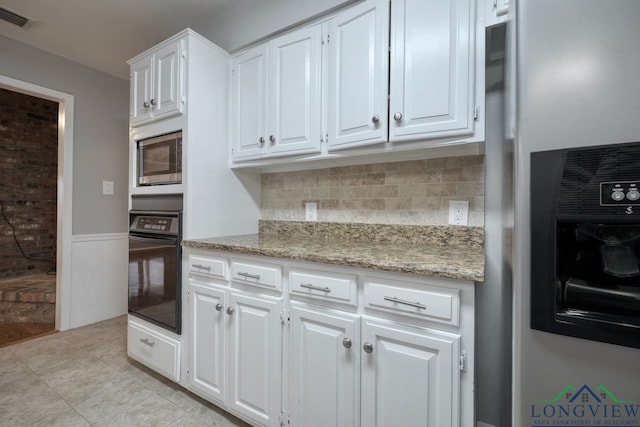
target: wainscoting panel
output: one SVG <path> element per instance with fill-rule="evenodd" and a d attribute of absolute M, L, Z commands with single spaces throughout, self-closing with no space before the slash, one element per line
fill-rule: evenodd
<path fill-rule="evenodd" d="M 124 233 L 112 234 L 82 235 L 73 236 L 72 248 L 70 300 L 70 328 L 75 328 L 104 320 L 127 313 L 128 253 L 128 235 Z"/>

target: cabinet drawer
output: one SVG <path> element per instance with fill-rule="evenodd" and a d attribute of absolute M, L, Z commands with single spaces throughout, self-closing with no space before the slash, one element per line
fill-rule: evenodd
<path fill-rule="evenodd" d="M 190 273 L 193 273 L 205 275 L 222 279 L 226 279 L 227 273 L 227 261 L 223 258 L 212 258 L 194 255 L 190 255 L 188 268 Z"/>
<path fill-rule="evenodd" d="M 329 272 L 323 272 L 311 270 L 292 269 L 289 274 L 290 294 L 293 296 L 303 296 L 316 299 L 344 303 L 355 306 L 357 303 L 357 279 L 355 275 L 344 274 Z"/>
<path fill-rule="evenodd" d="M 459 327 L 459 314 L 460 298 L 458 290 L 432 286 L 418 283 L 396 281 L 371 277 L 367 277 L 365 281 L 364 289 L 365 301 L 365 307 L 380 310 L 391 313 L 443 323 Z"/>
<path fill-rule="evenodd" d="M 282 290 L 282 268 L 278 265 L 246 260 L 240 260 L 236 259 L 231 261 L 231 278 L 234 282 L 246 284 L 258 287 L 280 291 Z"/>
<path fill-rule="evenodd" d="M 175 381 L 180 381 L 180 342 L 173 338 L 151 329 L 133 320 L 129 320 L 128 329 L 128 355 L 134 359 Z"/>

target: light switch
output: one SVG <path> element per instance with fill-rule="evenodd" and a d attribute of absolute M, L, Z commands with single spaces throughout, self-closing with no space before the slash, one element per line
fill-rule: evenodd
<path fill-rule="evenodd" d="M 102 181 L 102 191 L 103 195 L 113 195 L 114 193 L 114 182 L 112 181 Z"/>

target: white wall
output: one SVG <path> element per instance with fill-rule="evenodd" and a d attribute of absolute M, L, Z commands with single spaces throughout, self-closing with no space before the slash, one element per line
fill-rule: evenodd
<path fill-rule="evenodd" d="M 74 236 L 71 251 L 71 277 L 70 300 L 72 309 L 70 315 L 70 328 L 75 328 L 121 315 L 127 314 L 128 250 L 128 233 L 123 233 L 82 236 Z"/>
<path fill-rule="evenodd" d="M 75 104 L 73 157 L 74 165 L 73 188 L 73 234 L 115 233 L 127 231 L 128 129 L 128 90 L 129 82 L 48 53 L 0 35 L 0 74 L 23 81 L 73 95 Z M 114 196 L 102 196 L 102 180 L 114 181 Z"/>
<path fill-rule="evenodd" d="M 239 2 L 231 1 L 217 11 L 215 15 L 193 25 L 192 28 L 218 45 L 228 51 L 236 50 L 279 31 L 328 11 L 359 0 L 246 0 Z"/>
<path fill-rule="evenodd" d="M 568 384 L 604 385 L 620 399 L 640 401 L 640 350 L 531 330 L 529 326 L 530 281 L 529 246 L 529 160 L 531 152 L 560 148 L 640 141 L 640 51 L 638 43 L 640 39 L 640 3 L 636 0 L 622 0 L 611 3 L 597 0 L 522 0 L 518 5 L 518 114 L 516 204 L 515 274 L 514 279 L 515 304 L 514 309 L 516 324 L 514 328 L 516 366 L 515 377 L 515 426 L 532 425 L 530 404 L 545 399 L 551 399 Z"/>

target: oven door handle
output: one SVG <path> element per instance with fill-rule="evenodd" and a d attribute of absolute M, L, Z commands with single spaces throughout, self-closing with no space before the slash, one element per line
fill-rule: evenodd
<path fill-rule="evenodd" d="M 169 243 L 174 245 L 178 245 L 178 238 L 174 237 L 142 237 L 135 235 L 129 235 L 129 240 L 148 243 Z"/>

